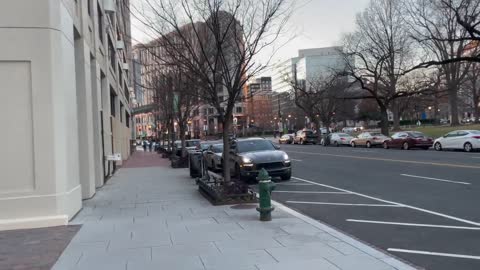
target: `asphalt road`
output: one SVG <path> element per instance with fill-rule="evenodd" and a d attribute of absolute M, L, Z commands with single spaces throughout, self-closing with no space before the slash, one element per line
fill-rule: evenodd
<path fill-rule="evenodd" d="M 325 147 L 314 145 L 281 145 L 282 149 L 288 153 L 293 163 L 293 177 L 291 181 L 278 183 L 273 199 L 314 218 L 350 234 L 366 242 L 425 269 L 456 270 L 467 270 L 480 269 L 480 153 L 442 152 L 419 150 L 400 150 L 375 148 Z"/>

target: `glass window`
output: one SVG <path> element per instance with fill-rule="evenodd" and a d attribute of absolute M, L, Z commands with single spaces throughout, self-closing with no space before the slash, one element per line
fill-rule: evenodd
<path fill-rule="evenodd" d="M 238 141 L 237 144 L 237 148 L 239 153 L 242 153 L 256 151 L 262 151 L 275 150 L 274 146 L 273 145 L 270 141 L 266 140 L 247 140 L 245 141 Z"/>
<path fill-rule="evenodd" d="M 222 153 L 223 151 L 223 144 L 216 144 L 211 146 L 211 151 L 214 153 Z"/>

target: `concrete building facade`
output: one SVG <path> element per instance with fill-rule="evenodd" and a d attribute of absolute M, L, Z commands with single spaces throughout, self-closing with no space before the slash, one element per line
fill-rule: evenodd
<path fill-rule="evenodd" d="M 0 11 L 0 80 L 3 97 L 0 102 L 0 112 L 4 117 L 5 129 L 0 134 L 0 140 L 4 142 L 0 163 L 0 230 L 50 226 L 66 224 L 82 208 L 82 199 L 90 199 L 121 162 L 106 161 L 106 156 L 119 152 L 124 160 L 129 157 L 130 149 L 131 128 L 130 95 L 130 23 L 127 0 L 18 0 L 3 2 Z"/>

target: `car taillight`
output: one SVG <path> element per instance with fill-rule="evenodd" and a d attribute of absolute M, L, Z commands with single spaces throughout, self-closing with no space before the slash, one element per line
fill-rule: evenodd
<path fill-rule="evenodd" d="M 346 140 L 344 139 L 346 138 L 341 138 L 342 141 Z"/>
<path fill-rule="evenodd" d="M 480 139 L 480 136 L 473 136 L 473 138 L 478 139 Z"/>
<path fill-rule="evenodd" d="M 377 140 L 377 137 L 374 137 L 371 139 L 376 140 Z"/>

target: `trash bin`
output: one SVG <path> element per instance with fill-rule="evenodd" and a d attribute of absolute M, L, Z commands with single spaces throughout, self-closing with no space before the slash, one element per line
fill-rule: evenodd
<path fill-rule="evenodd" d="M 203 155 L 201 151 L 191 151 L 193 152 L 189 152 L 189 158 L 188 156 L 189 162 L 189 169 L 191 178 L 195 178 L 203 176 L 202 175 L 202 171 L 201 171 Z"/>

